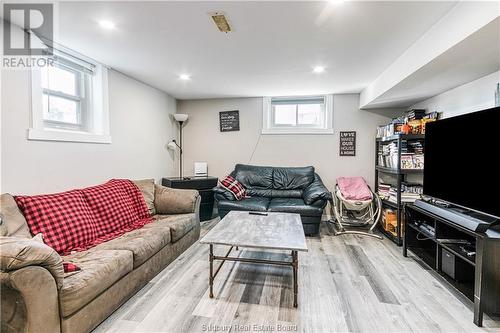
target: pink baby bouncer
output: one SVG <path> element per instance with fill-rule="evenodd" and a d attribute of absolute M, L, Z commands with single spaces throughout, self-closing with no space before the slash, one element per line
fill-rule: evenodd
<path fill-rule="evenodd" d="M 335 235 L 352 234 L 364 235 L 382 239 L 382 237 L 373 233 L 373 231 L 379 221 L 381 213 L 381 201 L 377 194 L 372 191 L 366 182 L 362 177 L 342 177 L 338 178 L 331 204 L 334 216 L 334 221 L 329 221 L 335 224 L 338 230 L 335 231 Z M 343 226 L 360 227 L 370 226 L 367 231 L 347 230 Z"/>

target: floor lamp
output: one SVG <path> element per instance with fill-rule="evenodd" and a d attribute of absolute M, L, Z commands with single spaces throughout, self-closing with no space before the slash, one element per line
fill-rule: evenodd
<path fill-rule="evenodd" d="M 174 150 L 178 147 L 180 152 L 179 165 L 179 170 L 180 176 L 178 176 L 182 179 L 183 178 L 183 174 L 182 165 L 183 161 L 182 157 L 183 153 L 182 142 L 182 131 L 184 122 L 188 119 L 188 115 L 186 114 L 174 114 L 173 116 L 176 121 L 178 122 L 179 126 L 179 143 L 178 145 L 175 139 L 168 143 L 167 146 L 169 149 Z"/>

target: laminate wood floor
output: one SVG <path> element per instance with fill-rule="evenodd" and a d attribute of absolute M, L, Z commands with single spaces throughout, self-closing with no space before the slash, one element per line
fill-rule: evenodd
<path fill-rule="evenodd" d="M 208 298 L 208 245 L 196 243 L 192 246 L 98 327 L 94 332 L 300 332 L 500 332 L 500 323 L 485 316 L 484 328 L 479 328 L 472 323 L 472 303 L 459 294 L 438 275 L 416 259 L 403 257 L 400 249 L 386 239 L 381 241 L 373 238 L 353 235 L 334 236 L 327 224 L 323 223 L 320 237 L 307 237 L 309 252 L 299 254 L 299 306 L 296 310 L 292 305 L 292 273 L 289 267 L 226 262 L 217 276 L 214 285 L 215 299 Z M 283 260 L 287 254 L 278 251 L 268 252 L 241 249 L 233 254 L 258 258 Z M 213 220 L 202 224 L 202 234 L 206 233 L 219 219 Z M 215 254 L 225 254 L 227 247 L 215 247 Z"/>

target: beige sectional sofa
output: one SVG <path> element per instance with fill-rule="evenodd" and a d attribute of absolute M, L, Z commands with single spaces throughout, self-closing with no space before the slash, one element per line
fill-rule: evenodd
<path fill-rule="evenodd" d="M 135 181 L 142 192 L 154 221 L 139 229 L 127 233 L 116 239 L 97 245 L 89 250 L 62 257 L 48 246 L 33 239 L 24 218 L 10 193 L 1 195 L 0 256 L 1 310 L 1 332 L 89 332 L 105 319 L 122 304 L 198 239 L 200 231 L 199 216 L 200 197 L 197 191 L 172 189 L 156 185 L 152 180 Z M 63 273 L 62 261 L 72 261 L 83 270 L 73 273 Z"/>

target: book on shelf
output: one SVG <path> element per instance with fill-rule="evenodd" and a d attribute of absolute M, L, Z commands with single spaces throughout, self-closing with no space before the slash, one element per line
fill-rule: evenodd
<path fill-rule="evenodd" d="M 406 154 L 402 154 L 401 157 L 401 169 L 423 169 L 424 167 L 424 156 L 420 154 L 416 154 L 408 153 Z"/>
<path fill-rule="evenodd" d="M 419 120 L 425 117 L 426 111 L 425 109 L 413 109 L 409 111 L 408 110 L 407 117 L 409 121 L 415 120 Z"/>
<path fill-rule="evenodd" d="M 400 194 L 402 203 L 411 203 L 418 199 L 420 199 L 423 192 L 423 188 L 421 184 L 404 182 L 401 185 Z M 397 195 L 398 195 L 396 187 L 386 183 L 379 183 L 378 188 L 378 195 L 383 199 L 393 203 L 397 204 Z"/>
<path fill-rule="evenodd" d="M 414 168 L 413 159 L 413 154 L 409 154 L 405 153 L 407 154 L 401 154 L 401 169 L 412 169 Z"/>
<path fill-rule="evenodd" d="M 420 199 L 420 195 L 406 194 L 402 194 L 401 197 L 401 202 L 404 203 L 412 203 L 419 199 Z M 397 197 L 394 193 L 394 195 L 391 194 L 389 198 L 385 200 L 387 200 L 390 202 L 397 204 Z"/>
<path fill-rule="evenodd" d="M 424 169 L 424 157 L 423 153 L 424 151 L 422 142 L 418 140 L 403 140 L 401 143 L 401 160 L 399 160 L 398 144 L 395 141 L 387 144 L 380 144 L 378 147 L 378 157 L 377 162 L 379 166 L 397 169 L 399 164 L 401 169 Z"/>
<path fill-rule="evenodd" d="M 388 184 L 380 183 L 378 186 L 378 192 L 379 196 L 383 198 L 388 197 L 389 197 L 390 193 L 389 193 L 391 186 L 392 185 Z"/>
<path fill-rule="evenodd" d="M 413 161 L 414 169 L 423 169 L 424 167 L 424 155 L 422 154 L 417 154 L 413 156 Z"/>
<path fill-rule="evenodd" d="M 418 183 L 402 182 L 401 187 L 402 192 L 409 193 L 414 193 L 419 195 L 423 194 L 423 187 L 422 185 Z"/>
<path fill-rule="evenodd" d="M 389 124 L 382 126 L 377 127 L 377 138 L 381 138 L 388 137 L 399 134 L 425 134 L 425 125 L 427 122 L 436 120 L 438 117 L 438 113 L 434 112 L 427 114 L 424 109 L 411 109 L 404 115 L 394 119 Z"/>
<path fill-rule="evenodd" d="M 379 138 L 388 137 L 394 135 L 399 134 L 403 132 L 403 128 L 404 122 L 403 120 L 395 119 L 394 119 L 390 124 L 382 126 L 377 127 L 377 137 Z"/>

